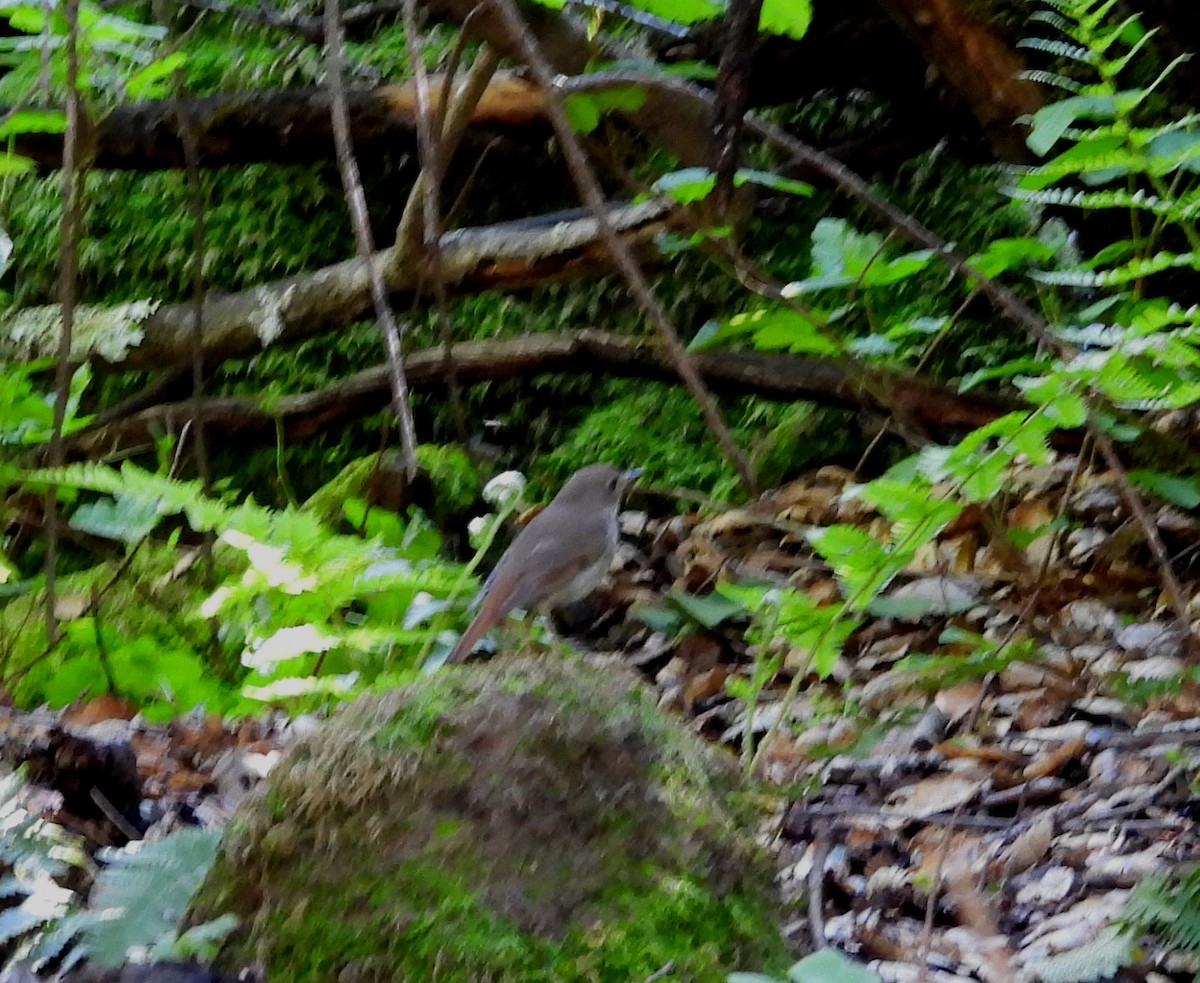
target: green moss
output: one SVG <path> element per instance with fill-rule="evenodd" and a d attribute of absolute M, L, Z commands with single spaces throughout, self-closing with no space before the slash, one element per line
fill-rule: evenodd
<path fill-rule="evenodd" d="M 233 910 L 244 925 L 225 956 L 231 965 L 259 959 L 272 977 L 291 981 L 416 979 L 556 981 L 640 979 L 674 961 L 677 979 L 717 980 L 736 966 L 781 966 L 787 957 L 772 921 L 771 870 L 724 804 L 738 785 L 730 763 L 660 712 L 629 678 L 575 661 L 544 659 L 440 672 L 411 687 L 349 705 L 325 730 L 297 744 L 267 784 L 241 810 L 192 916 L 199 921 Z"/>

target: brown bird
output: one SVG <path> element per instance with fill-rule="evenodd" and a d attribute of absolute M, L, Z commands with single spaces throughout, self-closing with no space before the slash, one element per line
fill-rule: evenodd
<path fill-rule="evenodd" d="M 555 498 L 518 533 L 495 567 L 472 604 L 479 609 L 447 659 L 450 663 L 464 661 L 482 636 L 511 611 L 558 607 L 582 599 L 600 584 L 607 572 L 618 542 L 618 510 L 624 490 L 640 471 L 624 471 L 606 464 L 595 464 L 581 469 L 570 477 Z"/>

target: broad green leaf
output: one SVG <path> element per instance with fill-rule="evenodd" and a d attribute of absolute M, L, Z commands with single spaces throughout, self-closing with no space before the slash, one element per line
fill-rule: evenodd
<path fill-rule="evenodd" d="M 70 527 L 82 532 L 131 544 L 136 542 L 148 535 L 162 518 L 162 514 L 154 505 L 143 500 L 118 495 L 115 499 L 106 497 L 80 506 L 71 517 L 69 523 Z"/>
<path fill-rule="evenodd" d="M 811 253 L 814 276 L 854 276 L 860 273 L 879 252 L 883 244 L 882 236 L 874 233 L 859 233 L 842 219 L 822 218 L 817 224 L 812 234 Z"/>
<path fill-rule="evenodd" d="M 1053 246 L 1030 237 L 1004 238 L 992 240 L 983 251 L 972 256 L 968 261 L 971 268 L 986 277 L 993 278 L 1002 273 L 1032 262 L 1050 262 L 1054 256 Z"/>
<path fill-rule="evenodd" d="M 585 93 L 571 93 L 563 101 L 564 111 L 571 126 L 578 133 L 587 134 L 596 129 L 600 121 L 600 109 L 597 101 L 592 94 Z"/>
<path fill-rule="evenodd" d="M 834 356 L 840 353 L 839 345 L 809 319 L 798 312 L 787 308 L 783 308 L 773 311 L 754 312 L 762 316 L 757 318 L 757 328 L 755 334 L 755 347 L 764 350 L 774 350 L 785 349 L 793 353 L 821 356 Z"/>
<path fill-rule="evenodd" d="M 1042 107 L 1033 114 L 1030 131 L 1026 143 L 1037 156 L 1045 156 L 1078 118 L 1110 119 L 1114 111 L 1113 97 L 1100 95 L 1080 95 L 1067 98 Z"/>
<path fill-rule="evenodd" d="M 696 167 L 689 167 L 666 174 L 657 179 L 651 187 L 656 192 L 668 194 L 681 204 L 689 204 L 703 199 L 709 195 L 715 186 L 715 174 L 706 168 Z"/>
<path fill-rule="evenodd" d="M 3 15 L 7 17 L 12 27 L 17 30 L 30 34 L 38 34 L 44 30 L 46 22 L 44 11 L 40 7 L 24 4 L 19 4 L 4 10 Z"/>
<path fill-rule="evenodd" d="M 839 951 L 829 948 L 824 948 L 805 957 L 788 969 L 787 976 L 789 983 L 879 983 L 880 978 L 860 963 L 850 959 Z"/>
<path fill-rule="evenodd" d="M 898 351 L 900 346 L 894 341 L 879 334 L 871 334 L 849 340 L 846 345 L 847 350 L 854 355 L 866 358 L 883 358 L 894 354 Z"/>
<path fill-rule="evenodd" d="M 1019 375 L 1045 371 L 1051 366 L 1047 359 L 1029 356 L 1005 362 L 999 365 L 978 370 L 965 376 L 959 383 L 959 392 L 966 392 L 983 382 L 995 379 L 1006 379 Z"/>
<path fill-rule="evenodd" d="M 693 621 L 708 629 L 712 629 L 724 622 L 734 618 L 745 617 L 750 613 L 741 603 L 719 593 L 714 593 L 707 595 L 695 595 L 671 589 L 666 596 L 667 602 Z"/>
<path fill-rule="evenodd" d="M 804 197 L 810 197 L 814 192 L 813 186 L 807 183 L 783 177 L 770 172 L 756 169 L 742 168 L 735 173 L 734 180 L 735 186 L 741 186 L 748 183 L 755 184 L 782 192 Z"/>
<path fill-rule="evenodd" d="M 662 608 L 635 605 L 631 610 L 632 615 L 653 630 L 669 635 L 674 635 L 684 627 L 684 620 L 678 612 L 673 611 Z"/>
<path fill-rule="evenodd" d="M 160 98 L 169 93 L 168 78 L 186 63 L 186 55 L 182 52 L 174 52 L 149 64 L 129 77 L 124 84 L 128 97 L 142 99 Z"/>
<path fill-rule="evenodd" d="M 1145 470 L 1129 471 L 1129 478 L 1136 484 L 1147 489 L 1160 498 L 1185 510 L 1193 510 L 1200 506 L 1200 479 Z"/>
<path fill-rule="evenodd" d="M 642 89 L 632 86 L 626 86 L 593 93 L 571 93 L 564 101 L 564 109 L 573 128 L 578 132 L 586 134 L 592 132 L 598 125 L 603 114 L 610 110 L 635 111 L 644 103 L 645 94 Z"/>
<path fill-rule="evenodd" d="M 86 696 L 105 692 L 108 688 L 108 682 L 99 659 L 94 655 L 78 655 L 69 658 L 55 668 L 52 678 L 48 680 L 42 692 L 45 700 L 53 707 L 60 707 Z"/>
<path fill-rule="evenodd" d="M 723 5 L 712 0 L 635 0 L 633 6 L 659 17 L 682 24 L 689 24 L 718 17 L 723 13 Z"/>
<path fill-rule="evenodd" d="M 32 172 L 36 166 L 33 160 L 10 152 L 0 152 L 0 177 L 24 174 Z"/>
<path fill-rule="evenodd" d="M 812 8 L 810 0 L 764 0 L 760 17 L 760 29 L 765 32 L 782 35 L 795 39 L 800 39 L 805 35 L 811 22 Z"/>
<path fill-rule="evenodd" d="M 886 332 L 886 338 L 896 340 L 913 335 L 931 335 L 940 332 L 950 325 L 949 317 L 918 316 L 889 325 Z"/>
<path fill-rule="evenodd" d="M 66 118 L 62 111 L 53 109 L 23 109 L 13 113 L 0 123 L 0 140 L 26 133 L 60 133 L 65 132 Z"/>

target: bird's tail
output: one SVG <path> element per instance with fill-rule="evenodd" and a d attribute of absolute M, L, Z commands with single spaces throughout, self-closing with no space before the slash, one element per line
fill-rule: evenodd
<path fill-rule="evenodd" d="M 465 661 L 483 635 L 506 615 L 512 606 L 510 594 L 488 589 L 486 583 L 484 589 L 472 605 L 479 601 L 478 608 L 473 619 L 461 636 L 446 660 L 447 663 L 458 663 Z"/>

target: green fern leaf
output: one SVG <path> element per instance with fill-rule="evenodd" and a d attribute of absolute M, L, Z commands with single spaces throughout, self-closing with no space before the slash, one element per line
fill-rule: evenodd
<path fill-rule="evenodd" d="M 1079 270 L 1073 271 L 1033 271 L 1030 275 L 1033 279 L 1046 284 L 1089 288 L 1121 286 L 1169 269 L 1189 268 L 1196 269 L 1200 263 L 1200 254 L 1190 252 L 1179 254 L 1161 252 L 1151 257 L 1134 259 L 1120 266 L 1095 272 Z"/>
<path fill-rule="evenodd" d="M 1131 936 L 1120 928 L 1109 926 L 1096 938 L 1078 948 L 1032 962 L 1028 967 L 1034 978 L 1044 983 L 1086 983 L 1115 976 L 1117 971 L 1131 964 L 1135 957 L 1135 950 Z"/>
<path fill-rule="evenodd" d="M 149 948 L 173 933 L 188 901 L 211 866 L 220 840 L 219 830 L 184 829 L 157 840 L 135 843 L 121 850 L 107 849 L 100 853 L 106 864 L 97 878 L 91 901 L 97 911 L 105 913 L 106 918 L 88 921 L 79 928 L 90 960 L 106 966 L 120 966 L 135 948 Z"/>

